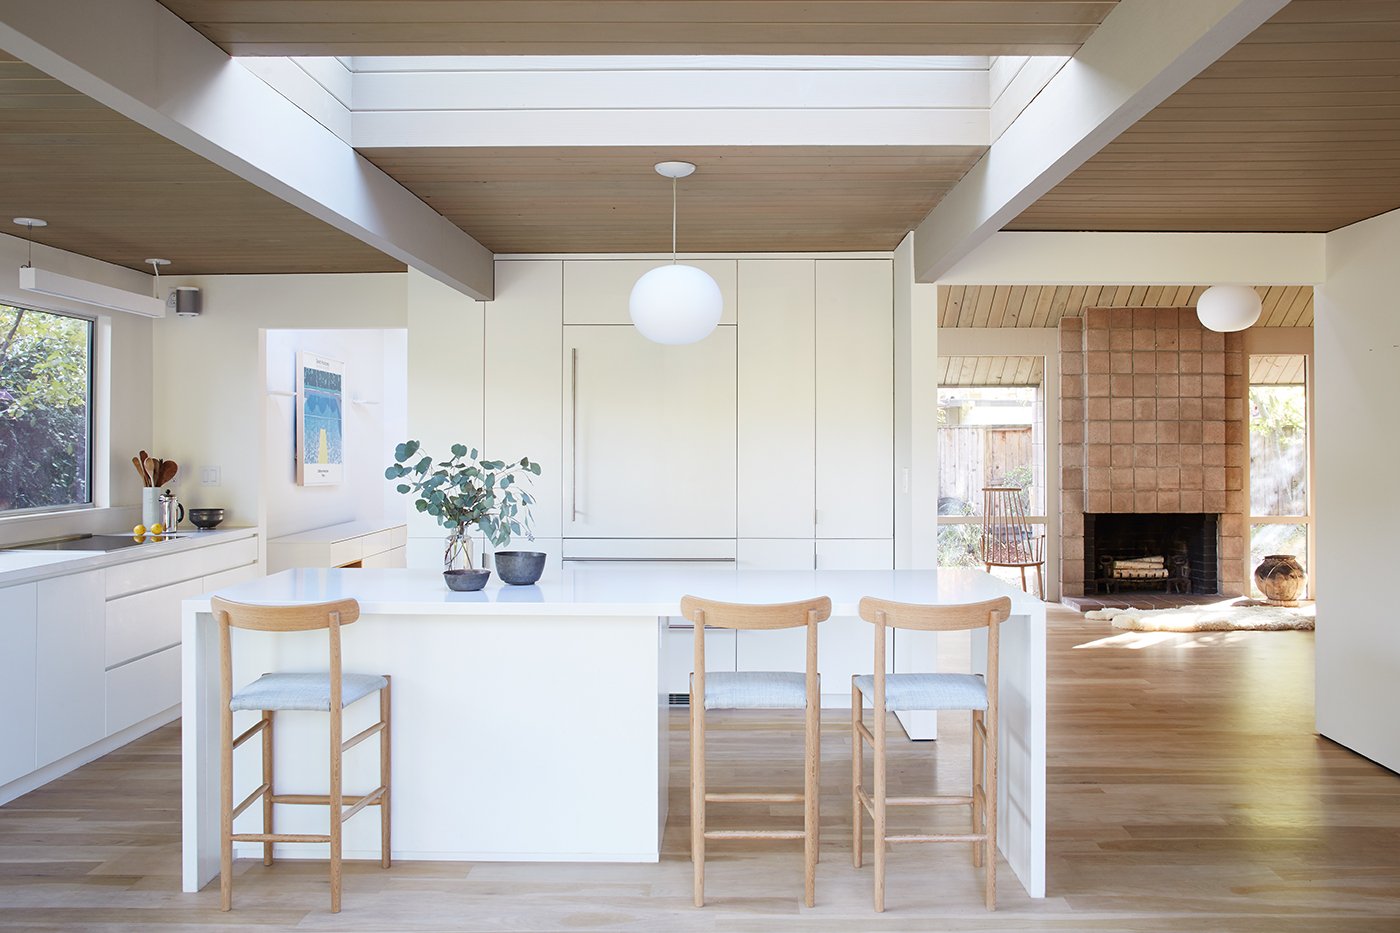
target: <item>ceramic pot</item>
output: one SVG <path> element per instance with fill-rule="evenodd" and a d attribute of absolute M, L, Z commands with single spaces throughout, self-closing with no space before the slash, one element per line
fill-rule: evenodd
<path fill-rule="evenodd" d="M 544 569 L 546 561 L 546 554 L 541 552 L 521 551 L 497 551 L 494 555 L 495 568 L 502 581 L 508 584 L 517 586 L 534 584 L 538 581 Z"/>
<path fill-rule="evenodd" d="M 1254 572 L 1254 579 L 1260 591 L 1268 601 L 1273 604 L 1293 606 L 1298 604 L 1306 583 L 1306 573 L 1295 555 L 1269 555 L 1264 558 Z"/>
<path fill-rule="evenodd" d="M 459 592 L 471 592 L 481 590 L 489 580 L 492 571 L 476 569 L 444 570 L 444 579 L 449 589 Z"/>

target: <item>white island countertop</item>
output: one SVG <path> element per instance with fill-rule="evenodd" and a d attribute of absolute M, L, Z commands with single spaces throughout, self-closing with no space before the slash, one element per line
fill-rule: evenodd
<path fill-rule="evenodd" d="M 778 603 L 828 595 L 833 601 L 833 616 L 854 616 L 861 597 L 869 595 L 911 603 L 941 604 L 964 603 L 1010 596 L 1017 612 L 1032 611 L 1043 603 L 977 570 L 902 571 L 765 570 L 675 566 L 588 565 L 562 568 L 530 586 L 506 586 L 494 577 L 481 592 L 460 593 L 447 590 L 440 572 L 429 570 L 379 569 L 294 569 L 222 590 L 217 594 L 230 600 L 263 604 L 313 603 L 351 597 L 359 601 L 363 613 L 385 614 L 602 616 L 609 615 L 677 616 L 682 595 L 743 603 Z M 208 612 L 208 596 L 187 605 Z"/>

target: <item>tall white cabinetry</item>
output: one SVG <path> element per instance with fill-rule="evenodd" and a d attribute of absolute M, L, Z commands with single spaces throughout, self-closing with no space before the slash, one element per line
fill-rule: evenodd
<path fill-rule="evenodd" d="M 98 741 L 105 737 L 105 606 L 106 594 L 103 571 L 98 570 L 38 581 L 37 591 L 40 620 L 36 657 L 37 765 L 42 767 Z"/>
<path fill-rule="evenodd" d="M 563 523 L 565 537 L 590 538 L 679 539 L 732 538 L 736 537 L 736 328 L 722 325 L 706 340 L 687 346 L 663 346 L 646 341 L 632 326 L 572 325 L 564 327 L 566 461 Z"/>
<path fill-rule="evenodd" d="M 0 718 L 0 786 L 36 768 L 36 692 L 37 612 L 37 585 L 32 583 L 0 589 L 0 669 L 0 708 L 5 712 Z"/>

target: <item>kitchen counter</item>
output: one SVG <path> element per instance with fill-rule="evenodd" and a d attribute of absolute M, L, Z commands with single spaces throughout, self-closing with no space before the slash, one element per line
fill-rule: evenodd
<path fill-rule="evenodd" d="M 394 687 L 394 853 L 399 858 L 455 860 L 657 861 L 665 823 L 670 713 L 660 674 L 668 639 L 692 637 L 667 625 L 686 593 L 727 601 L 775 602 L 829 595 L 837 616 L 852 616 L 862 595 L 945 605 L 1010 595 L 1014 613 L 1002 630 L 1000 843 L 1012 870 L 1032 897 L 1044 897 L 1045 817 L 1045 605 L 981 571 L 759 571 L 707 568 L 588 565 L 564 569 L 527 588 L 492 583 L 480 593 L 450 593 L 435 570 L 292 570 L 218 591 L 221 597 L 252 603 L 304 603 L 351 597 L 361 602 L 361 619 L 342 634 L 345 670 L 391 674 Z M 196 891 L 218 874 L 218 638 L 207 595 L 184 601 L 183 889 Z M 325 670 L 328 664 L 325 632 L 278 635 L 234 630 L 234 682 L 245 684 L 267 670 Z M 276 737 L 279 787 L 324 788 L 326 781 L 324 714 L 280 713 Z M 346 824 L 346 858 L 378 858 L 378 821 L 371 815 Z M 346 792 L 353 793 L 378 783 L 375 742 L 346 758 Z M 897 632 L 894 651 L 900 671 L 932 664 L 932 645 Z M 318 832 L 326 816 L 314 808 L 278 808 L 278 832 Z M 261 781 L 257 751 L 242 748 L 235 757 L 235 800 Z M 367 701 L 346 710 L 347 736 L 373 721 L 378 705 Z M 323 846 L 287 847 L 287 857 L 324 857 Z M 238 831 L 256 831 L 260 807 L 239 816 Z M 239 845 L 241 856 L 261 848 Z"/>
<path fill-rule="evenodd" d="M 255 536 L 259 530 L 255 527 L 182 532 L 178 536 L 114 551 L 59 551 L 14 549 L 0 550 L 0 587 L 25 583 L 175 554 Z"/>

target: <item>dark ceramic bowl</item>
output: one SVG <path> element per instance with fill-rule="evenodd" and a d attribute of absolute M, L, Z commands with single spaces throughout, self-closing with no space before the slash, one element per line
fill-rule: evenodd
<path fill-rule="evenodd" d="M 496 570 L 503 582 L 513 585 L 530 585 L 536 583 L 542 575 L 546 561 L 546 554 L 541 552 L 523 551 L 495 551 L 494 558 Z"/>
<path fill-rule="evenodd" d="M 481 569 L 465 569 L 461 570 L 444 571 L 443 576 L 449 589 L 459 592 L 471 592 L 481 590 L 489 580 L 492 571 Z"/>
<path fill-rule="evenodd" d="M 224 508 L 192 508 L 187 511 L 187 516 L 190 522 L 198 528 L 206 530 L 214 528 L 224 520 Z"/>

